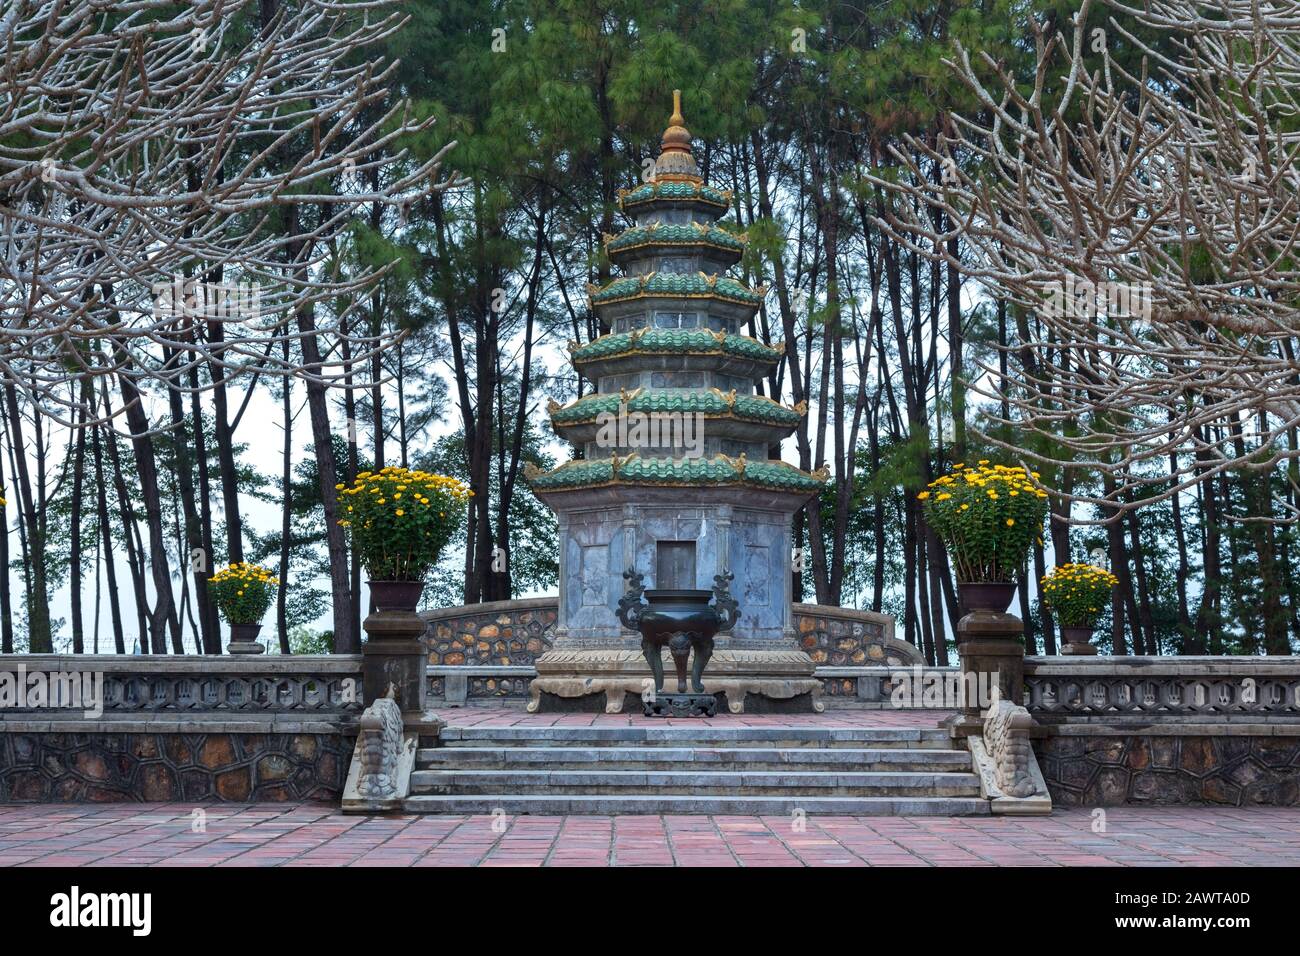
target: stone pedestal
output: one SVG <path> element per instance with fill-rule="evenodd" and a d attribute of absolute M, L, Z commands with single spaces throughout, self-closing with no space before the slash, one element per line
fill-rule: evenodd
<path fill-rule="evenodd" d="M 988 698 L 996 685 L 999 698 L 1020 705 L 1024 697 L 1024 668 L 1023 623 L 1016 615 L 982 610 L 967 613 L 957 624 L 958 648 L 963 686 L 966 690 L 966 699 L 956 715 L 945 723 L 954 735 L 962 737 L 983 734 L 983 713 L 994 701 Z"/>
<path fill-rule="evenodd" d="M 368 639 L 362 646 L 363 664 L 363 692 L 367 704 L 386 696 L 390 684 L 396 688 L 396 699 L 403 715 L 423 715 L 427 694 L 425 647 L 421 638 L 427 625 L 414 609 L 383 609 L 368 616 L 362 624 Z"/>
<path fill-rule="evenodd" d="M 729 713 L 745 713 L 747 702 L 760 705 L 749 709 L 782 709 L 803 700 L 807 703 L 797 709 L 823 712 L 822 682 L 814 676 L 815 666 L 808 654 L 794 648 L 773 651 L 740 649 L 715 651 L 703 677 L 704 694 L 725 694 Z M 528 712 L 539 712 L 544 692 L 560 698 L 582 698 L 603 693 L 603 710 L 607 713 L 622 713 L 627 694 L 639 697 L 653 690 L 654 684 L 650 669 L 640 651 L 627 648 L 571 650 L 559 646 L 536 660 L 538 675 L 531 683 Z M 666 648 L 662 652 L 665 669 L 671 671 L 673 664 Z M 635 634 L 626 643 L 634 643 Z"/>
<path fill-rule="evenodd" d="M 261 654 L 265 652 L 265 647 L 256 640 L 261 628 L 261 624 L 230 624 L 230 641 L 227 646 L 227 653 L 232 654 Z"/>

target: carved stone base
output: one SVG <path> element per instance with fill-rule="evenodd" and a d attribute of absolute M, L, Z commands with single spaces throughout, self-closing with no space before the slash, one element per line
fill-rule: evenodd
<path fill-rule="evenodd" d="M 651 697 L 643 698 L 643 711 L 645 716 L 654 717 L 716 717 L 717 697 L 713 694 L 685 693 L 662 691 Z"/>
<path fill-rule="evenodd" d="M 1060 646 L 1059 654 L 1066 655 L 1096 656 L 1099 649 L 1090 643 L 1065 643 Z"/>
<path fill-rule="evenodd" d="M 607 649 L 552 650 L 536 660 L 538 675 L 531 683 L 528 712 L 538 712 L 542 707 L 544 693 L 564 698 L 575 698 L 604 693 L 606 713 L 622 713 L 626 695 L 648 696 L 654 685 L 649 668 L 640 650 Z M 747 696 L 751 695 L 785 702 L 807 694 L 812 712 L 823 712 L 822 683 L 814 677 L 815 665 L 807 654 L 796 650 L 764 650 L 731 649 L 715 651 L 703 678 L 704 694 L 725 694 L 729 713 L 744 714 Z M 664 661 L 671 670 L 671 659 L 665 649 Z"/>
<path fill-rule="evenodd" d="M 266 650 L 265 646 L 258 642 L 232 641 L 227 644 L 227 654 L 262 654 Z"/>

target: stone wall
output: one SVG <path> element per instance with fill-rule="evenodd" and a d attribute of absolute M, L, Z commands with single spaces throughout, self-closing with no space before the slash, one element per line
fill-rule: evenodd
<path fill-rule="evenodd" d="M 356 720 L 364 705 L 361 655 L 126 656 L 108 655 L 8 655 L 0 657 L 0 685 L 13 698 L 16 687 L 47 686 L 49 692 L 7 700 L 0 709 L 0 802 L 229 801 L 340 800 L 356 735 Z M 81 695 L 55 700 L 54 687 L 65 686 Z"/>
<path fill-rule="evenodd" d="M 436 700 L 488 698 L 526 700 L 532 673 L 476 673 L 476 669 L 530 666 L 551 647 L 558 610 L 557 597 L 544 597 L 447 608 L 421 613 L 429 625 L 425 638 L 429 664 L 438 669 L 430 677 L 430 697 Z M 919 650 L 895 637 L 893 617 L 873 612 L 795 603 L 793 613 L 800 646 L 819 665 L 843 668 L 871 666 L 910 666 L 924 662 Z M 859 695 L 857 678 L 843 675 L 823 679 L 826 695 L 857 699 Z M 448 686 L 453 680 L 446 668 L 465 666 L 464 688 Z"/>
<path fill-rule="evenodd" d="M 428 662 L 433 665 L 472 665 L 489 666 L 532 665 L 538 657 L 550 648 L 558 611 L 558 598 L 544 597 L 453 607 L 424 612 L 420 615 L 429 623 L 425 640 L 429 651 Z"/>
<path fill-rule="evenodd" d="M 307 800 L 336 801 L 341 797 L 355 737 L 339 733 L 143 732 L 22 732 L 10 730 L 0 734 L 0 802 L 227 801 L 284 801 Z"/>
<path fill-rule="evenodd" d="M 1190 727 L 1187 733 L 1059 734 L 1036 741 L 1035 749 L 1055 806 L 1175 805 L 1204 804 L 1236 806 L 1300 806 L 1300 734 L 1226 734 L 1228 727 L 1221 725 L 1198 734 Z"/>

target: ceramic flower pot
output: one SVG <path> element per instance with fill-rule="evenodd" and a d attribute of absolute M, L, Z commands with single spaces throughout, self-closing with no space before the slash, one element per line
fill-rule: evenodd
<path fill-rule="evenodd" d="M 1014 582 L 958 582 L 959 602 L 965 613 L 977 611 L 989 611 L 997 613 L 1006 613 L 1016 592 L 1017 586 Z"/>
<path fill-rule="evenodd" d="M 1066 655 L 1094 655 L 1098 653 L 1097 649 L 1091 642 L 1094 627 L 1088 626 L 1077 626 L 1071 627 L 1061 626 L 1062 643 L 1060 653 Z"/>
<path fill-rule="evenodd" d="M 424 587 L 423 581 L 369 581 L 368 585 L 377 611 L 415 611 Z"/>
<path fill-rule="evenodd" d="M 264 646 L 256 640 L 262 628 L 262 624 L 242 624 L 230 623 L 231 640 L 227 648 L 228 652 L 232 654 L 257 654 L 266 652 Z"/>

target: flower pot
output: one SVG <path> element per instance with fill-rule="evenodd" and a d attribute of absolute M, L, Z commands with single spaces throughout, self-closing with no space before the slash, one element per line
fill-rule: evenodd
<path fill-rule="evenodd" d="M 1093 632 L 1093 626 L 1061 626 L 1062 644 L 1059 652 L 1064 655 L 1094 655 L 1098 653 L 1097 648 L 1090 643 Z"/>
<path fill-rule="evenodd" d="M 415 611 L 424 586 L 423 581 L 370 581 L 368 583 L 376 611 Z"/>
<path fill-rule="evenodd" d="M 262 627 L 260 623 L 255 624 L 239 623 L 230 624 L 231 639 L 226 651 L 231 654 L 257 654 L 265 652 L 265 647 L 256 641 Z"/>
<path fill-rule="evenodd" d="M 958 582 L 959 604 L 965 613 L 980 611 L 988 611 L 998 613 L 1006 612 L 1016 592 L 1017 586 L 1015 582 Z"/>

